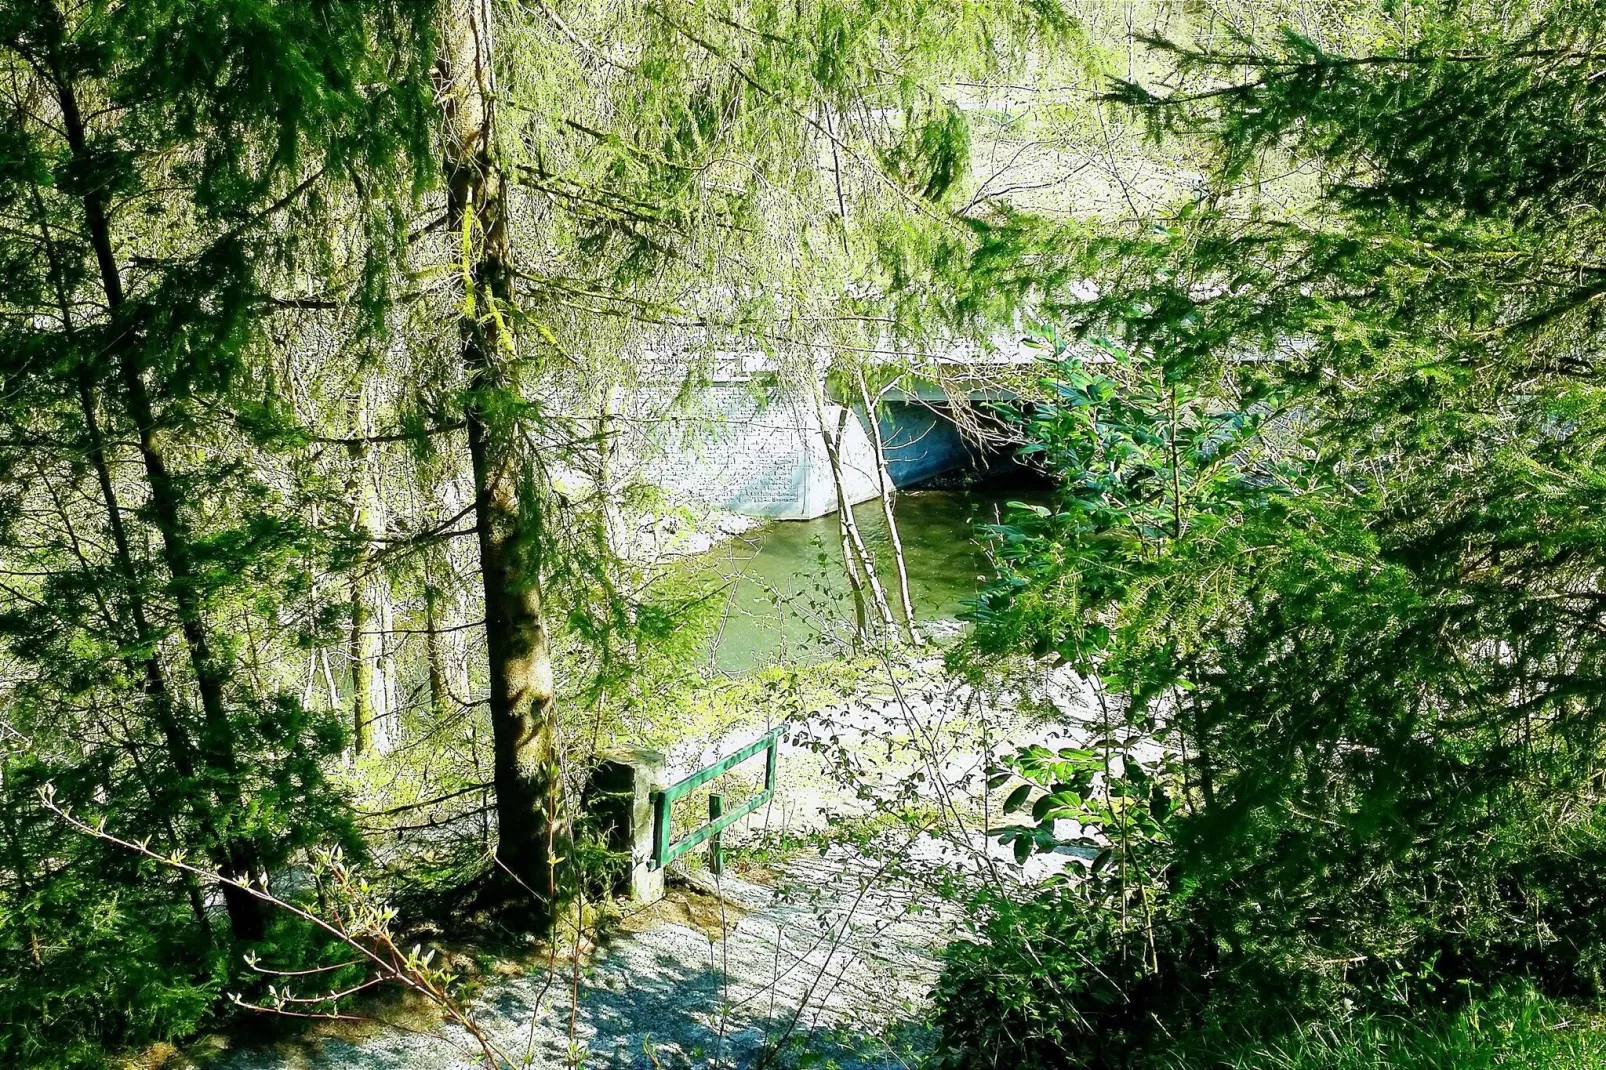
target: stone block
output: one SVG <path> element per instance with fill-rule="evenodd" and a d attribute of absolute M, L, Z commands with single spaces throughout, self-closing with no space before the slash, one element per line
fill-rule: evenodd
<path fill-rule="evenodd" d="M 656 901 L 664 895 L 664 870 L 651 868 L 654 835 L 652 792 L 667 787 L 665 755 L 642 748 L 634 748 L 606 754 L 594 769 L 584 794 L 584 809 L 610 851 L 617 852 L 625 863 L 610 892 L 643 904 Z"/>

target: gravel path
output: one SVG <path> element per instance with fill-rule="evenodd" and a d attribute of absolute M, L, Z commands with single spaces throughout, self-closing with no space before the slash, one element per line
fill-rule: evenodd
<path fill-rule="evenodd" d="M 531 1065 L 641 1068 L 795 1066 L 802 1051 L 846 1069 L 904 1068 L 931 1040 L 921 1023 L 925 994 L 936 975 L 936 956 L 951 931 L 950 919 L 918 905 L 926 897 L 879 875 L 878 865 L 834 847 L 825 857 L 812 852 L 780 865 L 771 886 L 748 882 L 726 873 L 723 900 L 695 886 L 679 885 L 662 902 L 630 915 L 581 973 L 572 1052 L 570 1047 L 571 973 L 561 960 L 554 977 L 541 970 L 489 985 L 474 1004 L 475 1014 L 501 1049 L 519 1058 L 528 1050 Z M 454 1026 L 428 1034 L 384 1027 L 360 1038 L 318 1034 L 264 1048 L 235 1050 L 210 1065 L 233 1070 L 438 1070 L 479 1066 L 470 1037 Z"/>

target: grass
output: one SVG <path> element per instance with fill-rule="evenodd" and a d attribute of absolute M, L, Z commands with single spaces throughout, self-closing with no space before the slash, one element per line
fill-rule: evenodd
<path fill-rule="evenodd" d="M 1565 1070 L 1598 1070 L 1606 1066 L 1606 1022 L 1594 1011 L 1550 1000 L 1527 990 L 1508 990 L 1432 1022 L 1380 1017 L 1363 1017 L 1344 1024 L 1313 1029 L 1272 1044 L 1257 1044 L 1233 1048 L 1209 1045 L 1209 1054 L 1177 1052 L 1161 1063 L 1168 1070 L 1408 1070 L 1486 1070 L 1525 1067 Z"/>

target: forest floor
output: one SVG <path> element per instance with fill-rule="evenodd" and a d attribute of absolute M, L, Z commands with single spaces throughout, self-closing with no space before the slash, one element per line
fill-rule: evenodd
<path fill-rule="evenodd" d="M 704 873 L 675 883 L 662 901 L 628 914 L 576 970 L 569 956 L 527 966 L 523 975 L 487 982 L 470 1006 L 496 1046 L 517 1060 L 529 1054 L 528 1065 L 648 1068 L 794 1066 L 805 1051 L 808 1063 L 826 1059 L 845 1069 L 904 1068 L 931 1043 L 922 1006 L 955 920 L 948 911 L 931 909 L 925 895 L 881 871 L 880 864 L 847 847 L 795 855 L 769 868 L 727 873 L 716 883 Z M 218 1051 L 199 1064 L 211 1070 L 440 1070 L 484 1065 L 472 1037 L 456 1026 L 405 1020 L 354 1027 L 344 1023 L 265 1046 Z"/>

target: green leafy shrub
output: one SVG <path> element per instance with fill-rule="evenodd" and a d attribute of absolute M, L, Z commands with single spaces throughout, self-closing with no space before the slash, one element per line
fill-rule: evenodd
<path fill-rule="evenodd" d="M 1052 508 L 1019 511 L 994 529 L 1000 577 L 976 607 L 978 652 L 1054 659 L 1098 680 L 1124 726 L 1157 721 L 1178 765 L 1166 790 L 1178 800 L 1141 928 L 1150 955 L 1136 977 L 1104 968 L 1135 963 L 1131 904 L 1099 897 L 1050 892 L 1029 910 L 1000 904 L 981 941 L 952 953 L 943 1004 L 945 1036 L 962 1064 L 1123 1065 L 1212 1040 L 1242 1054 L 1387 1016 L 1429 1029 L 1515 979 L 1547 999 L 1598 994 L 1606 951 L 1602 817 L 1606 762 L 1606 645 L 1600 579 L 1606 572 L 1606 396 L 1598 358 L 1606 334 L 1593 252 L 1606 238 L 1599 212 L 1577 212 L 1581 190 L 1599 191 L 1600 123 L 1552 119 L 1606 114 L 1606 89 L 1595 61 L 1606 27 L 1601 6 L 1539 2 L 1510 13 L 1466 5 L 1384 6 L 1333 31 L 1284 28 L 1252 39 L 1150 42 L 1170 71 L 1151 89 L 1123 82 L 1115 94 L 1202 164 L 1200 187 L 1172 211 L 1072 236 L 1060 263 L 1096 286 L 1066 303 L 1064 331 L 1104 351 L 1071 356 L 1055 341 L 1046 402 L 1024 417 L 1025 438 L 1062 488 Z M 1288 1066 L 1322 1065 L 1318 1047 L 1292 1041 Z M 1112 997 L 1084 972 L 1112 976 L 1122 1017 L 1104 1016 Z M 1098 1022 L 1094 1047 L 1078 1031 L 1060 1020 Z"/>
<path fill-rule="evenodd" d="M 1439 862 L 1442 885 L 1463 885 L 1459 894 L 1424 900 L 1408 893 L 1415 880 L 1374 880 L 1360 893 L 1340 879 L 1325 899 L 1278 903 L 1275 873 L 1258 885 L 1246 880 L 1151 889 L 1148 914 L 1119 914 L 1106 877 L 1087 877 L 1082 887 L 1059 881 L 1026 898 L 988 896 L 978 905 L 988 918 L 975 938 L 950 944 L 933 1000 L 941 1039 L 936 1063 L 955 1070 L 1109 1068 L 1138 1066 L 1389 1067 L 1396 1055 L 1412 1066 L 1543 1065 L 1508 1061 L 1520 1050 L 1600 1051 L 1606 1042 L 1597 1036 L 1578 1045 L 1551 1038 L 1539 1015 L 1561 1016 L 1559 999 L 1599 1001 L 1606 939 L 1606 820 L 1592 816 L 1548 837 L 1538 822 L 1507 828 L 1508 842 Z M 1377 954 L 1336 956 L 1309 912 L 1317 901 L 1322 911 L 1351 910 L 1345 931 Z M 1462 1050 L 1479 1054 L 1471 1062 L 1431 1061 Z M 1213 1052 L 1196 1064 L 1180 1053 Z"/>
<path fill-rule="evenodd" d="M 958 941 L 946 949 L 943 973 L 933 992 L 935 1016 L 942 1033 L 935 1064 L 957 1070 L 1058 1070 L 1073 1067 L 1121 1065 L 1134 1046 L 1134 1035 L 1144 1026 L 1159 988 L 1144 933 L 1122 925 L 1106 912 L 1089 910 L 1063 893 L 1022 901 L 1000 898 L 988 903 L 990 916 L 980 941 Z"/>
<path fill-rule="evenodd" d="M 1569 386 L 1542 385 L 1515 399 L 1498 396 L 1499 365 L 1425 403 L 1363 378 L 1349 395 L 1312 392 L 1291 369 L 1269 387 L 1258 364 L 1187 374 L 1164 353 L 1141 358 L 1106 340 L 1098 362 L 1053 347 L 1052 397 L 1025 418 L 1032 451 L 1061 482 L 1053 506 L 1019 509 L 993 530 L 1000 578 L 980 599 L 969 656 L 1033 654 L 1098 677 L 1108 708 L 1107 740 L 1149 736 L 1175 758 L 1160 774 L 1162 794 L 1177 801 L 1143 867 L 1141 911 L 1101 879 L 1084 895 L 1051 890 L 1031 908 L 1000 902 L 981 939 L 952 952 L 938 1011 L 953 1065 L 1119 1066 L 1210 1030 L 1252 1043 L 1313 1023 L 1344 1023 L 1357 1014 L 1439 1015 L 1518 976 L 1549 997 L 1598 992 L 1606 938 L 1597 921 L 1606 875 L 1600 828 L 1605 655 L 1595 593 L 1605 545 L 1588 498 L 1601 484 L 1600 405 Z M 1050 818 L 1073 817 L 1095 826 L 1092 842 L 1125 858 L 1116 817 L 1086 810 L 1087 790 L 1057 773 L 1039 778 L 1021 754 L 1011 769 L 1039 789 L 1036 827 L 1005 832 L 1019 851 L 1059 849 Z M 1153 795 L 1123 764 L 1102 770 L 1102 793 L 1138 802 Z M 1198 329 L 1210 310 L 1183 309 L 1157 332 L 1168 345 Z"/>

